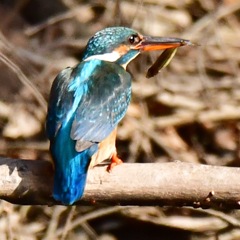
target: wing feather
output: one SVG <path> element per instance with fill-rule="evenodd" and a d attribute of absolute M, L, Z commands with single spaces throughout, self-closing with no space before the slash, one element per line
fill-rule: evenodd
<path fill-rule="evenodd" d="M 85 142 L 94 143 L 99 143 L 111 133 L 125 114 L 130 101 L 131 93 L 131 77 L 129 73 L 125 71 L 122 67 L 114 63 L 101 61 L 101 65 L 92 73 L 87 83 L 88 85 L 88 90 L 86 94 L 84 94 L 76 112 L 71 131 L 71 137 L 78 141 L 77 150 L 84 150 L 79 146 L 84 146 Z"/>
<path fill-rule="evenodd" d="M 125 114 L 130 101 L 131 93 L 131 78 L 130 74 L 117 64 L 95 59 L 79 63 L 74 69 L 68 68 L 62 71 L 56 78 L 53 84 L 50 96 L 46 127 L 49 139 L 53 139 L 57 133 L 59 128 L 68 121 L 72 121 L 71 134 L 71 138 L 77 141 L 76 146 L 76 151 L 82 151 L 88 148 L 95 143 L 99 143 L 111 133 Z"/>

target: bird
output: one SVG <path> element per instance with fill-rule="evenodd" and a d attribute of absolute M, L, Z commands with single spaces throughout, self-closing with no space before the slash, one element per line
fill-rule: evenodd
<path fill-rule="evenodd" d="M 111 160 L 108 169 L 109 171 L 117 164 L 122 162 L 118 156 L 115 144 L 116 140 L 117 126 L 126 113 L 131 97 L 131 86 L 132 78 L 130 73 L 126 69 L 127 65 L 142 52 L 175 48 L 185 45 L 189 41 L 179 38 L 153 37 L 140 34 L 139 32 L 130 28 L 117 26 L 119 27 L 108 27 L 94 34 L 89 40 L 82 55 L 81 61 L 74 67 L 68 67 L 62 70 L 53 81 L 50 93 L 46 123 L 46 128 L 47 136 L 50 141 L 50 153 L 52 157 L 54 165 L 54 175 L 53 198 L 57 201 L 64 205 L 71 205 L 81 199 L 85 188 L 88 169 L 97 165 L 106 160 Z"/>

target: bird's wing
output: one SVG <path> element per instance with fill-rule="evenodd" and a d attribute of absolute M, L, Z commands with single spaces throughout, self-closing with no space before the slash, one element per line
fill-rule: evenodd
<path fill-rule="evenodd" d="M 114 129 L 120 120 L 122 119 L 126 112 L 130 101 L 131 93 L 131 77 L 129 73 L 125 71 L 122 67 L 116 64 L 99 60 L 93 60 L 93 64 L 99 63 L 92 72 L 83 87 L 76 84 L 76 92 L 81 92 L 80 88 L 85 88 L 86 90 L 82 97 L 76 112 L 71 131 L 71 138 L 78 141 L 76 147 L 77 151 L 82 151 L 88 147 L 92 143 L 99 143 L 109 135 Z M 90 62 L 85 64 L 91 64 Z"/>
<path fill-rule="evenodd" d="M 125 114 L 131 97 L 131 77 L 129 73 L 125 71 L 122 67 L 114 63 L 94 59 L 89 61 L 83 62 L 78 65 L 74 69 L 68 68 L 62 71 L 57 77 L 53 84 L 51 92 L 47 121 L 47 131 L 49 139 L 54 138 L 58 130 L 64 122 L 73 119 L 71 131 L 71 138 L 77 141 L 76 150 L 78 151 L 82 151 L 95 143 L 99 143 L 108 136 Z"/>
<path fill-rule="evenodd" d="M 68 113 L 71 108 L 72 104 L 72 93 L 67 92 L 68 85 L 71 79 L 72 79 L 71 76 L 73 69 L 69 67 L 60 72 L 53 82 L 50 94 L 48 107 L 48 111 L 46 121 L 46 129 L 47 135 L 50 140 L 53 140 L 62 124 L 62 123 L 66 117 L 67 111 Z"/>

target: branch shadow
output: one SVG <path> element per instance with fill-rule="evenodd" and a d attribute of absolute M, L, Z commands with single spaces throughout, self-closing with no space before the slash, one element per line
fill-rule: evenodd
<path fill-rule="evenodd" d="M 56 201 L 52 197 L 53 179 L 54 171 L 51 162 L 43 160 L 33 160 L 13 159 L 0 157 L 0 168 L 7 166 L 8 170 L 2 177 L 2 184 L 8 184 L 9 188 L 0 198 L 7 201 L 15 204 L 28 205 L 46 205 L 50 206 L 56 204 Z"/>

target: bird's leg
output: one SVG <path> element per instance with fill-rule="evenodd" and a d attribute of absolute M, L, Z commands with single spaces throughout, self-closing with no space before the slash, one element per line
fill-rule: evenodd
<path fill-rule="evenodd" d="M 107 169 L 108 172 L 111 172 L 114 167 L 118 165 L 123 163 L 123 161 L 119 158 L 117 157 L 117 153 L 115 153 L 112 155 L 111 162 L 108 166 Z"/>

